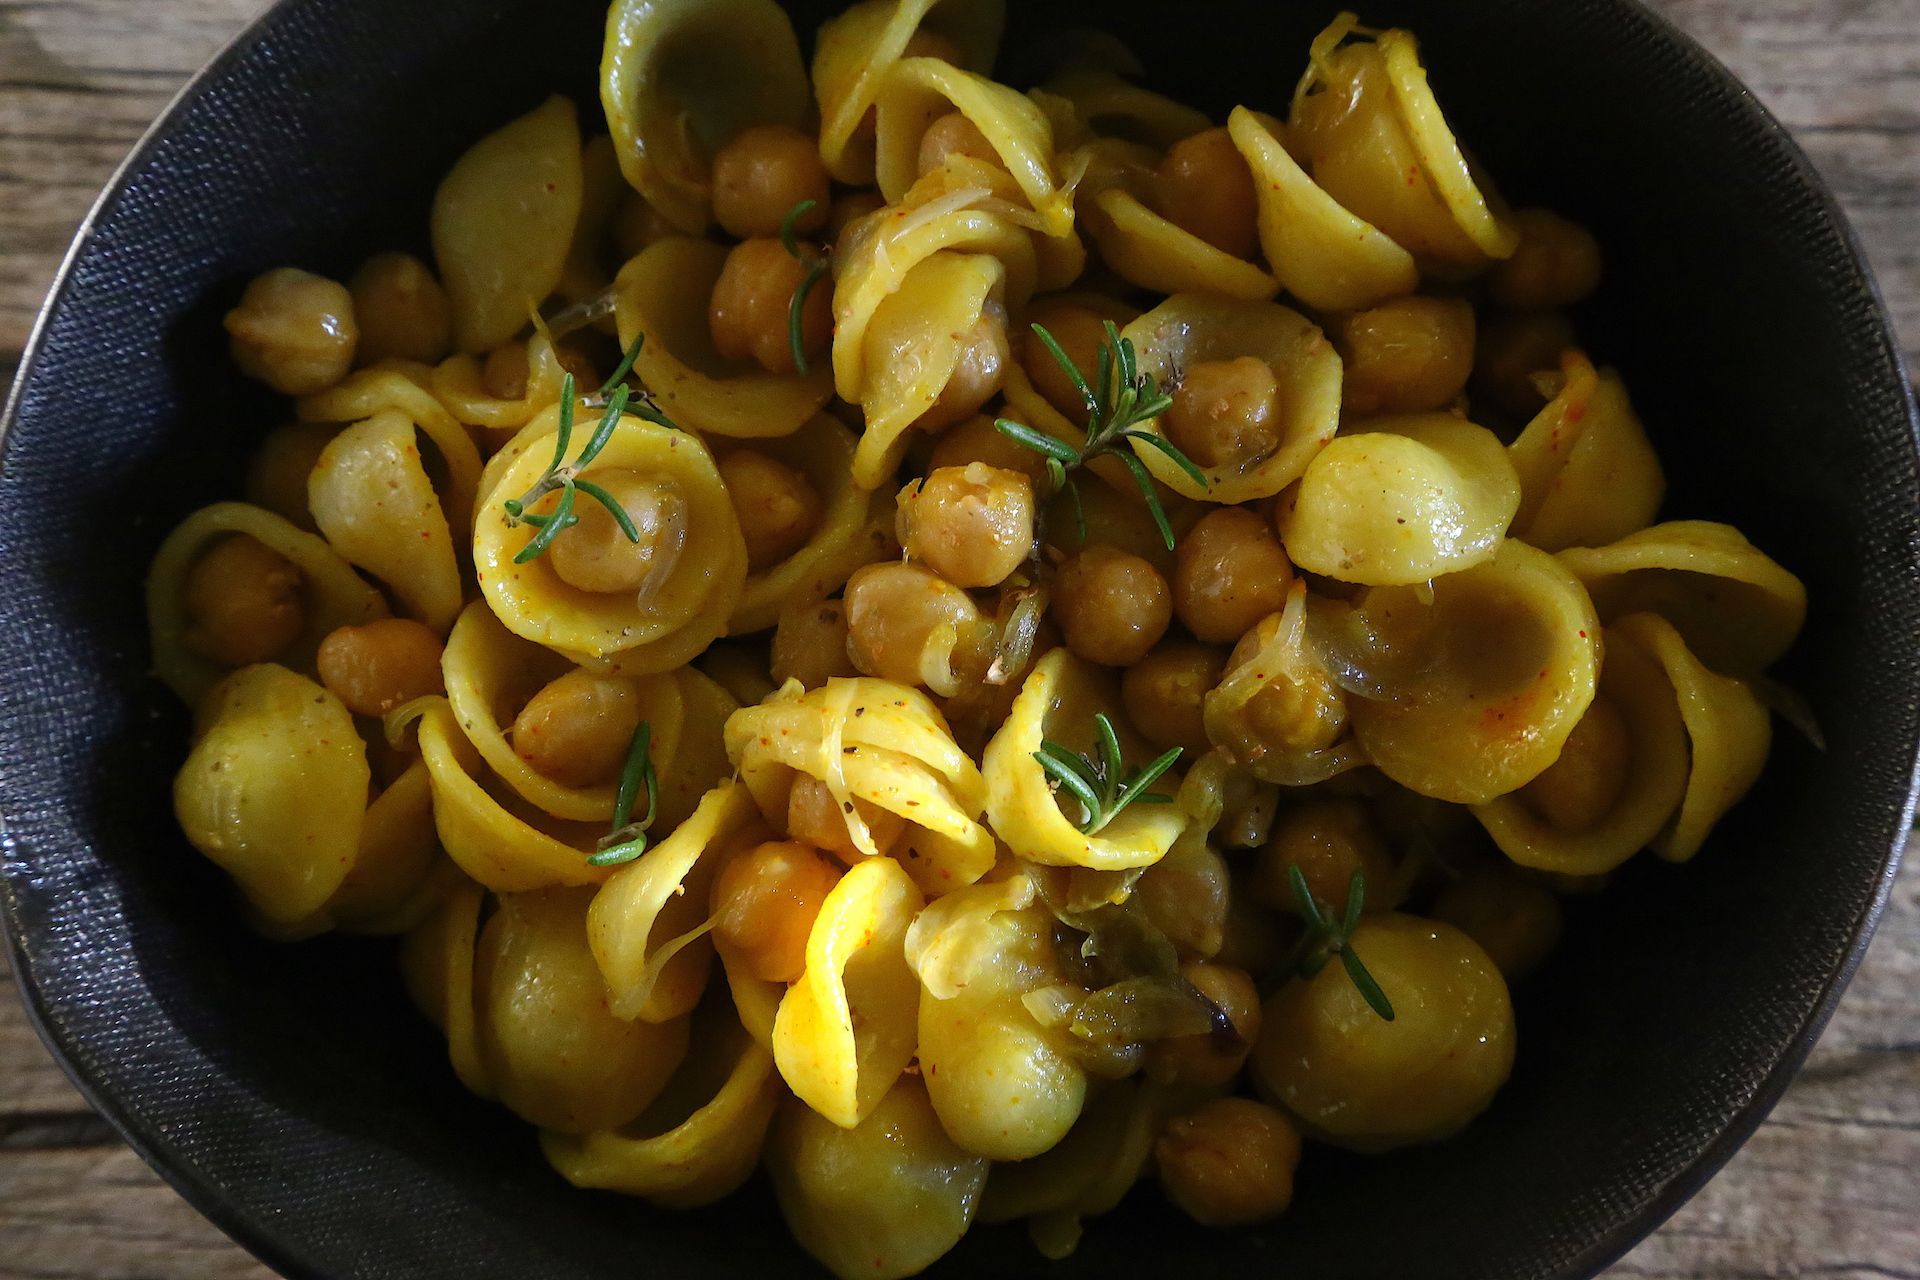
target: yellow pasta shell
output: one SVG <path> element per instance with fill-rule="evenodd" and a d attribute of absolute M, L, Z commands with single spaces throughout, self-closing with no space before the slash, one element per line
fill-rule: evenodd
<path fill-rule="evenodd" d="M 537 413 L 559 402 L 565 372 L 555 355 L 552 338 L 540 327 L 528 341 L 528 376 L 524 395 L 518 399 L 499 399 L 486 390 L 482 360 L 464 353 L 452 355 L 433 370 L 429 384 L 434 397 L 457 422 L 489 432 L 496 444 L 504 436 L 525 426 Z"/>
<path fill-rule="evenodd" d="M 297 401 L 296 410 L 302 422 L 356 423 L 390 410 L 412 422 L 433 446 L 445 471 L 445 486 L 440 492 L 449 525 L 462 538 L 471 525 L 473 506 L 482 471 L 481 459 L 471 437 L 420 379 L 410 375 L 403 367 L 388 363 L 356 372 L 330 390 Z M 421 375 L 430 383 L 434 378 L 431 370 Z"/>
<path fill-rule="evenodd" d="M 323 910 L 331 924 L 349 933 L 402 934 L 420 921 L 462 877 L 443 854 L 433 821 L 430 777 L 423 762 L 416 760 L 366 806 L 353 866 Z"/>
<path fill-rule="evenodd" d="M 1597 372 L 1583 354 L 1569 352 L 1563 359 L 1565 385 L 1509 447 L 1509 455 L 1521 479 L 1522 497 L 1513 532 L 1535 545 L 1552 552 L 1575 546 L 1602 546 L 1650 525 L 1665 495 L 1664 473 L 1618 376 L 1613 371 Z"/>
<path fill-rule="evenodd" d="M 192 624 L 185 607 L 185 584 L 198 559 L 215 541 L 230 534 L 246 534 L 294 564 L 300 572 L 305 625 L 289 651 L 278 656 L 281 665 L 312 674 L 317 645 L 336 627 L 361 624 L 388 615 L 386 603 L 323 538 L 303 531 L 281 517 L 249 503 L 222 502 L 197 510 L 175 527 L 156 553 L 146 580 L 147 621 L 156 674 L 185 702 L 192 706 L 228 672 L 185 646 L 185 638 Z"/>
<path fill-rule="evenodd" d="M 486 890 L 469 880 L 457 883 L 434 911 L 405 935 L 400 948 L 399 965 L 411 999 L 427 1018 L 447 1036 L 450 1062 L 460 1082 L 471 1092 L 485 1098 L 494 1094 L 480 1051 L 474 992 L 474 952 Z"/>
<path fill-rule="evenodd" d="M 1127 80 L 1111 69 L 1087 67 L 1064 71 L 1047 79 L 1045 90 L 1071 104 L 1078 119 L 1095 134 L 1141 142 L 1162 148 L 1210 128 L 1211 122 L 1203 112 Z"/>
<path fill-rule="evenodd" d="M 1365 765 L 1368 761 L 1349 734 L 1324 747 L 1306 750 L 1293 743 L 1272 741 L 1273 734 L 1247 714 L 1250 703 L 1270 689 L 1276 691 L 1303 719 L 1317 715 L 1317 690 L 1328 680 L 1326 674 L 1309 641 L 1309 597 L 1304 582 L 1294 581 L 1282 612 L 1255 625 L 1261 645 L 1251 659 L 1232 668 L 1203 699 L 1203 720 L 1207 736 L 1217 749 L 1199 762 L 1189 777 L 1202 776 L 1191 795 L 1183 783 L 1181 808 L 1192 815 L 1197 826 L 1210 830 L 1224 809 L 1222 769 L 1230 763 L 1269 783 L 1292 787 L 1312 785 Z"/>
<path fill-rule="evenodd" d="M 1114 186 L 1094 193 L 1084 211 L 1086 224 L 1104 262 L 1120 277 L 1133 285 L 1163 293 L 1208 293 L 1249 301 L 1266 301 L 1279 291 L 1280 282 L 1256 265 L 1226 253 L 1161 216 L 1133 194 Z"/>

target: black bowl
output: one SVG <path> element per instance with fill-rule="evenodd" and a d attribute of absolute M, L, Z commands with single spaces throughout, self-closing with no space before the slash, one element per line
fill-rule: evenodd
<path fill-rule="evenodd" d="M 139 589 L 147 558 L 173 520 L 237 488 L 248 441 L 280 409 L 228 370 L 218 318 L 252 272 L 289 261 L 337 274 L 373 248 L 418 246 L 436 178 L 471 140 L 559 87 L 592 104 L 600 0 L 284 0 L 199 77 L 128 163 L 82 232 L 28 356 L 9 412 L 0 500 L 0 612 L 16 641 L 0 655 L 0 804 L 5 816 L 4 904 L 16 971 L 45 1038 L 90 1098 L 191 1202 L 272 1264 L 293 1275 L 759 1275 L 800 1261 L 758 1183 L 722 1206 L 685 1216 L 567 1187 L 545 1167 L 527 1128 L 460 1090 L 434 1034 L 405 1006 L 386 945 L 340 940 L 273 946 L 243 932 L 227 885 L 174 831 L 167 784 L 184 751 L 185 717 L 148 675 Z M 1920 503 L 1913 403 L 1867 268 L 1833 201 L 1780 127 L 1709 56 L 1629 0 L 1385 0 L 1366 17 L 1415 27 L 1456 127 L 1516 200 L 1544 200 L 1592 222 L 1608 250 L 1609 282 L 1582 322 L 1599 356 L 1623 369 L 1673 477 L 1672 513 L 1734 521 L 1808 581 L 1814 608 L 1786 674 L 1810 696 L 1830 739 L 1824 754 L 1784 734 L 1763 782 L 1690 867 L 1634 861 L 1607 895 L 1577 903 L 1567 943 L 1549 970 L 1521 989 L 1519 1067 L 1494 1109 L 1455 1142 L 1375 1160 L 1311 1154 L 1288 1217 L 1254 1232 L 1201 1232 L 1141 1192 L 1058 1267 L 1040 1261 L 1017 1229 L 978 1229 L 936 1271 L 950 1275 L 1292 1274 L 1351 1277 L 1565 1277 L 1591 1274 L 1658 1224 L 1752 1132 L 1807 1053 L 1865 946 L 1910 817 L 1920 715 Z M 1025 1 L 1017 9 L 1009 57 L 1056 23 L 1108 25 L 1146 55 L 1156 84 L 1211 108 L 1281 105 L 1326 5 Z M 803 32 L 823 15 L 812 2 L 793 4 Z"/>

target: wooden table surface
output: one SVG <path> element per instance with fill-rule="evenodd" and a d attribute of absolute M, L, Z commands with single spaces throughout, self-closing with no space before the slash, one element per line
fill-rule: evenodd
<path fill-rule="evenodd" d="M 1708 1188 L 1609 1274 L 1706 1280 L 1817 1276 L 1837 1280 L 1920 1279 L 1920 857 L 1917 852 L 1898 881 L 1878 938 L 1814 1056 L 1767 1123 Z M 9 376 L 73 228 L 111 171 L 184 79 L 263 5 L 263 0 L 0 0 L 0 372 Z M 1787 124 L 1837 189 L 1874 262 L 1909 359 L 1920 363 L 1920 0 L 1657 0 L 1656 5 L 1723 58 Z M 269 1274 L 176 1196 L 96 1118 L 48 1058 L 28 1026 L 11 984 L 0 982 L 0 1278 L 260 1277 Z"/>

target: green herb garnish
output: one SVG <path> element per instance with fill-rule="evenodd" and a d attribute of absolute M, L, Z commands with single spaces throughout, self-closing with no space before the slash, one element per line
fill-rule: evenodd
<path fill-rule="evenodd" d="M 1289 882 L 1307 926 L 1307 933 L 1302 940 L 1295 967 L 1302 976 L 1309 977 L 1318 972 L 1332 958 L 1337 956 L 1351 981 L 1364 1000 L 1380 1018 L 1391 1023 L 1395 1016 L 1391 1002 L 1351 946 L 1351 938 L 1361 919 L 1365 896 L 1364 874 L 1356 869 L 1350 878 L 1344 914 L 1338 921 L 1333 920 L 1315 899 L 1300 867 L 1295 864 L 1288 867 Z"/>
<path fill-rule="evenodd" d="M 1033 755 L 1046 773 L 1078 802 L 1084 814 L 1076 827 L 1086 835 L 1097 834 L 1132 803 L 1170 803 L 1170 796 L 1145 790 L 1176 762 L 1182 753 L 1180 747 L 1171 749 L 1131 775 L 1125 775 L 1118 736 L 1110 719 L 1103 713 L 1095 713 L 1097 759 L 1082 755 L 1047 739 Z"/>
<path fill-rule="evenodd" d="M 996 419 L 995 427 L 1013 440 L 1043 455 L 1056 492 L 1064 488 L 1072 499 L 1080 542 L 1086 541 L 1085 513 L 1070 473 L 1103 453 L 1118 458 L 1128 469 L 1142 493 L 1168 550 L 1175 548 L 1175 537 L 1146 467 L 1124 441 L 1138 441 L 1162 452 L 1203 488 L 1210 484 L 1204 472 L 1163 436 L 1138 425 L 1165 413 L 1173 399 L 1159 390 L 1152 375 L 1140 371 L 1133 342 L 1121 336 L 1113 323 L 1107 320 L 1094 378 L 1090 382 L 1051 334 L 1037 322 L 1030 327 L 1081 394 L 1089 416 L 1085 443 L 1078 448 L 1014 420 Z"/>
<path fill-rule="evenodd" d="M 648 847 L 647 831 L 656 818 L 658 784 L 650 754 L 650 724 L 642 720 L 635 729 L 620 776 L 612 818 L 612 831 L 598 842 L 598 851 L 587 858 L 588 864 L 598 867 L 622 865 L 640 857 Z M 646 787 L 647 805 L 644 816 L 638 822 L 631 819 L 641 786 Z"/>
<path fill-rule="evenodd" d="M 823 255 L 816 255 L 803 250 L 796 237 L 796 223 L 818 204 L 810 198 L 799 202 L 787 213 L 780 229 L 779 238 L 787 253 L 807 268 L 792 296 L 789 307 L 789 332 L 791 351 L 797 373 L 803 377 L 810 374 L 805 351 L 803 324 L 806 301 L 813 288 L 830 268 L 830 257 Z"/>

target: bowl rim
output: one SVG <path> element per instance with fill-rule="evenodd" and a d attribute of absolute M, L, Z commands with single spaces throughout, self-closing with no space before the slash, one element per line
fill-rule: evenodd
<path fill-rule="evenodd" d="M 1799 1074 L 1864 958 L 1890 897 L 1913 829 L 1920 792 L 1920 743 L 1916 745 L 1899 811 L 1898 835 L 1885 856 L 1873 894 L 1851 925 L 1846 955 L 1821 988 L 1819 998 L 1751 1098 L 1701 1150 L 1643 1206 L 1563 1264 L 1557 1280 L 1590 1280 L 1648 1238 L 1715 1176 L 1758 1129 Z M 80 1046 L 50 1021 L 18 918 L 18 903 L 11 878 L 0 874 L 0 935 L 29 1024 L 58 1067 L 86 1101 L 166 1184 L 235 1243 L 277 1272 L 297 1280 L 329 1280 L 328 1275 L 228 1188 L 213 1179 L 83 1068 Z M 54 318 L 73 288 L 75 266 L 92 245 L 97 226 L 125 197 L 130 181 L 181 121 L 288 10 L 312 0 L 272 0 L 187 79 L 119 162 L 76 228 L 35 318 L 0 413 L 0 466 Z M 1702 73 L 1733 92 L 1750 121 L 1782 150 L 1799 185 L 1812 194 L 1829 223 L 1840 231 L 1850 263 L 1873 306 L 1878 330 L 1903 394 L 1908 443 L 1920 461 L 1920 401 L 1881 288 L 1858 234 L 1831 188 L 1785 125 L 1717 55 L 1645 0 L 1603 0 L 1686 53 Z M 0 811 L 0 845 L 24 848 Z"/>

